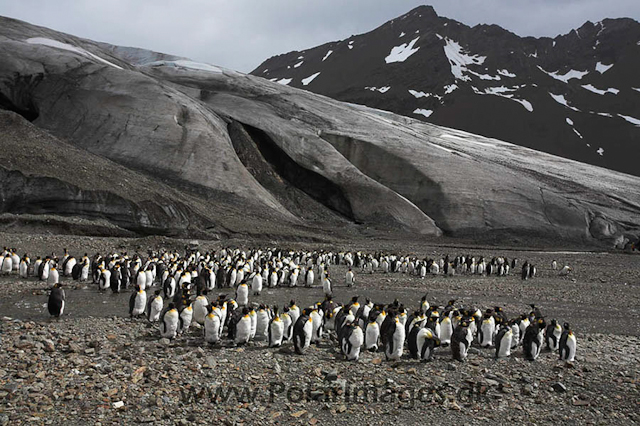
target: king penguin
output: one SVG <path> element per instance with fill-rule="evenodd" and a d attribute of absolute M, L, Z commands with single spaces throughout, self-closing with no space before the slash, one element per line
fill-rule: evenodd
<path fill-rule="evenodd" d="M 364 341 L 364 336 L 362 330 L 359 325 L 355 323 L 351 323 L 346 326 L 346 330 L 343 331 L 341 342 L 341 349 L 347 360 L 352 361 L 358 361 L 360 353 L 361 347 Z"/>
<path fill-rule="evenodd" d="M 405 327 L 400 322 L 398 315 L 395 314 L 389 326 L 385 328 L 385 356 L 387 360 L 398 360 L 402 357 L 405 338 Z"/>
<path fill-rule="evenodd" d="M 149 298 L 148 305 L 146 311 L 149 322 L 155 322 L 159 321 L 160 317 L 163 307 L 163 300 L 160 294 L 160 290 L 156 290 L 153 297 Z"/>
<path fill-rule="evenodd" d="M 539 356 L 543 342 L 543 336 L 545 327 L 545 323 L 544 319 L 538 319 L 526 329 L 524 338 L 523 347 L 525 357 L 527 360 L 534 361 Z"/>
<path fill-rule="evenodd" d="M 48 310 L 51 316 L 58 318 L 63 314 L 65 306 L 65 295 L 64 291 L 61 287 L 61 283 L 56 283 L 51 290 L 48 300 Z"/>
<path fill-rule="evenodd" d="M 307 348 L 309 347 L 311 340 L 313 329 L 313 321 L 310 316 L 310 312 L 306 309 L 304 309 L 295 323 L 293 329 L 293 339 L 295 351 L 298 354 L 302 355 Z"/>
<path fill-rule="evenodd" d="M 136 286 L 134 291 L 131 295 L 129 302 L 129 313 L 131 317 L 142 315 L 145 311 L 147 299 L 146 292 L 138 286 Z"/>
<path fill-rule="evenodd" d="M 242 310 L 241 316 L 235 326 L 235 344 L 240 346 L 245 344 L 249 341 L 251 333 L 252 325 L 252 321 L 249 314 L 249 309 L 245 306 Z"/>
<path fill-rule="evenodd" d="M 509 357 L 511 353 L 512 342 L 513 334 L 511 326 L 503 324 L 500 328 L 497 334 L 495 342 L 496 352 L 496 358 L 502 358 Z"/>
<path fill-rule="evenodd" d="M 545 334 L 545 340 L 547 347 L 550 351 L 554 352 L 559 349 L 559 345 L 560 339 L 563 333 L 563 329 L 558 322 L 553 318 L 548 326 L 547 326 Z"/>
<path fill-rule="evenodd" d="M 467 320 L 463 320 L 455 330 L 451 342 L 451 348 L 453 359 L 463 362 L 467 357 L 468 351 L 471 345 L 471 341 L 473 340 L 473 336 L 469 327 L 469 324 Z"/>
<path fill-rule="evenodd" d="M 577 340 L 575 336 L 568 323 L 564 323 L 564 330 L 560 339 L 559 346 L 559 351 L 560 359 L 569 362 L 574 362 L 577 349 Z"/>
<path fill-rule="evenodd" d="M 212 344 L 216 344 L 220 339 L 220 317 L 215 313 L 213 304 L 208 307 L 208 313 L 205 318 L 204 325 L 204 337 L 206 342 Z"/>
<path fill-rule="evenodd" d="M 274 305 L 273 310 L 274 316 L 269 325 L 268 332 L 268 343 L 269 347 L 279 347 L 282 343 L 284 335 L 284 323 L 278 313 L 278 307 Z"/>
<path fill-rule="evenodd" d="M 173 303 L 169 303 L 169 304 L 166 310 L 162 312 L 160 322 L 160 329 L 161 337 L 171 339 L 175 339 L 179 325 L 179 320 L 180 322 L 179 314 Z"/>

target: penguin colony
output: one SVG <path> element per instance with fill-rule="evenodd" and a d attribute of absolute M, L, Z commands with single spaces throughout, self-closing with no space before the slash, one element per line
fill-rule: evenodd
<path fill-rule="evenodd" d="M 517 266 L 517 261 L 499 257 L 488 260 L 466 256 L 433 260 L 377 254 L 289 251 L 271 249 L 246 251 L 226 249 L 211 254 L 188 250 L 184 256 L 174 252 L 149 252 L 145 260 L 138 255 L 96 254 L 90 260 L 86 253 L 78 261 L 65 250 L 62 260 L 55 256 L 38 257 L 32 267 L 28 254 L 21 258 L 12 250 L 5 248 L 1 255 L 0 272 L 17 273 L 23 278 L 34 275 L 52 286 L 48 304 L 49 313 L 57 318 L 64 313 L 65 295 L 59 280 L 61 276 L 83 281 L 92 280 L 99 290 L 117 293 L 130 288 L 129 313 L 131 317 L 145 316 L 149 322 L 158 323 L 161 338 L 174 339 L 187 331 L 194 322 L 203 327 L 205 343 L 221 344 L 225 336 L 235 345 L 243 345 L 253 340 L 267 341 L 269 348 L 292 342 L 296 353 L 303 354 L 308 347 L 328 338 L 336 339 L 346 360 L 357 361 L 362 350 L 384 352 L 386 360 L 399 360 L 407 349 L 411 358 L 429 361 L 437 349 L 449 347 L 453 360 L 464 361 L 472 344 L 495 350 L 495 358 L 506 358 L 521 345 L 525 358 L 532 361 L 538 358 L 543 347 L 558 353 L 561 360 L 574 362 L 578 340 L 567 322 L 562 325 L 554 319 L 547 323 L 539 308 L 532 304 L 530 311 L 510 319 L 499 305 L 484 311 L 474 307 L 460 306 L 454 298 L 444 306 L 431 305 L 425 294 L 412 312 L 396 299 L 390 304 L 374 303 L 369 300 L 360 305 L 358 295 L 343 305 L 333 300 L 328 266 L 342 264 L 348 267 L 344 283 L 351 288 L 355 282 L 354 268 L 368 274 L 375 271 L 409 273 L 423 279 L 427 274 L 475 274 L 506 276 Z M 283 307 L 249 303 L 249 295 L 260 296 L 263 286 L 278 287 L 313 286 L 316 276 L 321 277 L 325 299 L 302 309 L 292 300 Z M 522 280 L 536 277 L 536 267 L 525 261 L 521 269 Z M 235 298 L 222 293 L 210 299 L 210 291 L 223 288 L 235 290 Z"/>

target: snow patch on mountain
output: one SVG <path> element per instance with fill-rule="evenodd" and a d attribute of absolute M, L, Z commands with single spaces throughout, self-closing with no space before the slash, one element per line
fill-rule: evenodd
<path fill-rule="evenodd" d="M 323 61 L 324 61 L 334 52 L 331 50 L 329 50 L 325 55 L 322 60 Z"/>
<path fill-rule="evenodd" d="M 602 62 L 597 62 L 595 69 L 596 71 L 602 74 L 607 71 L 612 67 L 613 67 L 613 64 L 607 65 L 600 63 Z"/>
<path fill-rule="evenodd" d="M 384 87 L 379 88 L 375 87 L 365 87 L 365 90 L 376 91 L 380 92 L 381 93 L 386 93 L 392 87 L 388 86 L 386 86 Z"/>
<path fill-rule="evenodd" d="M 353 49 L 353 45 L 354 41 L 350 41 L 348 44 L 348 46 L 347 46 L 350 50 Z"/>
<path fill-rule="evenodd" d="M 163 66 L 181 68 L 210 72 L 219 74 L 223 72 L 221 68 L 208 64 L 204 63 L 196 62 L 188 60 L 177 60 L 173 61 L 157 61 L 145 64 L 145 66 Z"/>
<path fill-rule="evenodd" d="M 580 139 L 583 139 L 583 136 L 581 135 L 579 131 L 574 128 L 572 128 L 572 129 Z"/>
<path fill-rule="evenodd" d="M 455 84 L 450 84 L 452 85 L 448 85 L 444 86 L 445 91 L 445 95 L 451 93 L 457 89 L 458 89 L 458 86 Z"/>
<path fill-rule="evenodd" d="M 620 114 L 616 114 L 620 117 L 624 119 L 628 122 L 637 126 L 640 127 L 640 120 L 636 118 L 629 116 Z"/>
<path fill-rule="evenodd" d="M 30 44 L 37 44 L 73 52 L 89 58 L 97 60 L 103 63 L 120 70 L 123 70 L 123 68 L 96 55 L 84 49 L 65 43 L 64 43 L 51 39 L 38 37 L 26 39 L 26 42 Z"/>
<path fill-rule="evenodd" d="M 276 81 L 276 83 L 283 85 L 288 85 L 292 80 L 292 78 L 283 78 L 281 79 Z"/>
<path fill-rule="evenodd" d="M 317 72 L 306 78 L 301 80 L 302 84 L 305 86 L 306 86 L 312 82 L 319 74 L 320 76 L 320 72 Z"/>
<path fill-rule="evenodd" d="M 521 87 L 525 87 L 524 86 L 516 86 L 512 88 L 507 87 L 503 86 L 495 87 L 491 87 L 485 88 L 483 92 L 477 88 L 472 86 L 472 88 L 476 94 L 481 95 L 491 95 L 503 97 L 512 100 L 521 104 L 524 108 L 530 112 L 533 112 L 533 106 L 528 100 L 516 98 L 512 92 L 517 91 Z"/>
<path fill-rule="evenodd" d="M 424 97 L 433 97 L 438 99 L 442 99 L 442 96 L 441 96 L 437 94 L 427 93 L 410 89 L 410 90 L 407 91 L 413 96 L 418 99 Z"/>
<path fill-rule="evenodd" d="M 421 47 L 414 48 L 415 43 L 419 40 L 418 36 L 409 43 L 409 44 L 405 43 L 399 46 L 393 47 L 389 55 L 385 59 L 385 63 L 403 62 L 412 55 L 418 51 Z"/>
<path fill-rule="evenodd" d="M 296 68 L 300 67 L 304 62 L 305 61 L 301 61 L 295 64 L 294 65 L 293 67 Z"/>
<path fill-rule="evenodd" d="M 640 92 L 640 88 L 638 88 L 632 87 L 633 90 Z"/>
<path fill-rule="evenodd" d="M 418 108 L 412 112 L 415 114 L 420 114 L 426 117 L 427 118 L 431 116 L 433 112 L 432 110 L 424 109 L 420 109 Z"/>
<path fill-rule="evenodd" d="M 503 76 L 512 78 L 516 77 L 516 74 L 510 72 L 506 69 L 501 69 L 503 70 L 498 70 L 497 73 Z"/>
<path fill-rule="evenodd" d="M 501 77 L 499 76 L 493 76 L 486 74 L 480 74 L 473 71 L 467 69 L 466 71 L 478 77 L 482 80 L 501 80 Z"/>
<path fill-rule="evenodd" d="M 573 126 L 574 123 L 573 122 L 570 118 L 566 118 L 567 125 L 568 123 L 571 126 Z"/>
<path fill-rule="evenodd" d="M 402 38 L 405 34 L 406 33 L 402 32 L 401 33 L 399 36 L 399 38 Z"/>
<path fill-rule="evenodd" d="M 596 151 L 600 156 L 603 156 L 604 150 L 602 147 L 598 147 L 600 148 Z"/>
<path fill-rule="evenodd" d="M 564 74 L 559 74 L 558 70 L 557 72 L 549 72 L 545 70 L 542 67 L 538 66 L 536 67 L 553 78 L 557 80 L 562 81 L 566 83 L 571 79 L 581 79 L 588 74 L 588 71 L 571 70 Z"/>
<path fill-rule="evenodd" d="M 473 72 L 467 69 L 467 65 L 479 65 L 483 64 L 486 58 L 485 56 L 473 55 L 467 54 L 459 43 L 446 37 L 443 37 L 438 34 L 435 34 L 438 38 L 445 41 L 444 51 L 449 61 L 451 69 L 451 72 L 455 78 L 465 81 L 469 81 L 472 79 L 468 76 L 464 75 L 464 72 Z M 475 73 L 473 74 L 480 75 Z"/>
<path fill-rule="evenodd" d="M 574 107 L 569 105 L 568 102 L 565 97 L 561 94 L 557 95 L 550 92 L 549 91 L 549 95 L 558 103 L 566 107 L 579 112 L 580 110 Z"/>
<path fill-rule="evenodd" d="M 600 95 L 604 95 L 607 93 L 617 94 L 621 91 L 615 88 L 609 88 L 605 90 L 602 90 L 595 87 L 591 84 L 587 84 L 589 85 L 582 85 L 583 88 L 592 92 Z"/>

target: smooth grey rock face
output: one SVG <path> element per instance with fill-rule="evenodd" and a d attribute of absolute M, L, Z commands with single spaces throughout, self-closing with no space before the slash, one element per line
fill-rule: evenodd
<path fill-rule="evenodd" d="M 184 198 L 176 204 L 190 206 L 178 216 L 187 224 L 196 215 L 200 224 L 237 218 L 240 223 L 245 213 L 254 233 L 259 229 L 255 218 L 264 218 L 294 229 L 349 229 L 364 233 L 367 227 L 428 236 L 478 236 L 500 233 L 576 239 L 613 239 L 624 233 L 637 233 L 640 220 L 640 179 L 531 150 L 511 144 L 429 124 L 387 112 L 341 102 L 252 76 L 159 53 L 92 42 L 2 17 L 0 24 L 0 106 L 20 114 L 38 127 L 88 153 L 106 158 L 143 178 L 158 182 L 163 191 L 178 191 Z M 9 172 L 24 169 L 20 162 L 0 163 Z M 138 209 L 145 197 L 121 197 Z M 95 215 L 115 221 L 114 214 L 95 208 Z M 44 38 L 69 45 L 63 49 Z M 236 226 L 228 225 L 229 232 L 243 232 Z M 69 200 L 72 192 L 58 191 Z M 74 213 L 88 215 L 78 207 Z"/>

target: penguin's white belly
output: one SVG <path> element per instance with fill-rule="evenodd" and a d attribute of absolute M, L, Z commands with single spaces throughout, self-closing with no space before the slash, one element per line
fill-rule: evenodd
<path fill-rule="evenodd" d="M 236 344 L 248 343 L 251 333 L 251 319 L 247 317 L 243 317 L 239 322 L 236 327 L 236 335 L 235 340 Z"/>
<path fill-rule="evenodd" d="M 171 339 L 175 338 L 177 333 L 178 323 L 178 315 L 177 310 L 173 312 L 167 312 L 165 315 L 161 324 L 161 336 L 167 338 Z"/>
<path fill-rule="evenodd" d="M 132 315 L 140 315 L 144 313 L 146 305 L 147 297 L 146 298 L 146 293 L 143 291 L 142 293 L 138 293 L 135 298 L 134 307 L 132 311 Z"/>
<path fill-rule="evenodd" d="M 163 301 L 159 298 L 155 298 L 151 304 L 150 310 L 149 319 L 152 322 L 157 322 L 159 319 L 163 306 Z"/>
<path fill-rule="evenodd" d="M 512 333 L 505 333 L 505 334 L 500 342 L 500 345 L 499 350 L 497 355 L 499 358 L 508 357 L 510 356 L 511 350 L 512 337 Z"/>
<path fill-rule="evenodd" d="M 268 328 L 270 319 L 266 311 L 262 311 L 257 313 L 257 317 L 256 332 L 255 334 L 257 339 L 266 339 L 268 332 Z"/>
<path fill-rule="evenodd" d="M 377 350 L 379 344 L 379 340 L 380 330 L 378 324 L 375 322 L 367 324 L 365 336 L 366 348 L 368 350 Z"/>
<path fill-rule="evenodd" d="M 204 324 L 205 318 L 208 313 L 208 301 L 205 299 L 196 299 L 193 305 L 193 321 L 201 325 Z"/>
<path fill-rule="evenodd" d="M 219 339 L 220 323 L 220 318 L 214 314 L 210 316 L 208 314 L 204 321 L 205 331 L 205 341 L 208 343 L 217 343 Z"/>
<path fill-rule="evenodd" d="M 271 337 L 269 342 L 270 346 L 280 346 L 282 342 L 284 334 L 284 325 L 283 321 L 272 321 L 270 328 L 270 335 Z"/>

